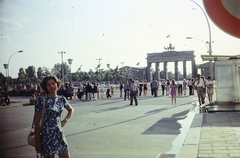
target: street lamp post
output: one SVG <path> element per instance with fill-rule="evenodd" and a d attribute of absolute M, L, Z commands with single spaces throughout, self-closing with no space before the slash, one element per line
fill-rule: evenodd
<path fill-rule="evenodd" d="M 110 69 L 110 64 L 107 64 L 107 68 Z M 108 71 L 108 83 L 109 81 L 109 69 Z"/>
<path fill-rule="evenodd" d="M 99 70 L 100 80 L 101 80 L 100 67 L 100 61 L 103 59 L 99 58 L 95 60 L 98 60 L 99 64 Z"/>
<path fill-rule="evenodd" d="M 57 53 L 61 53 L 61 63 L 62 61 L 61 67 L 62 81 L 63 85 L 64 83 L 64 72 L 63 59 L 63 54 L 64 54 L 66 53 L 62 51 Z"/>
<path fill-rule="evenodd" d="M 123 80 L 123 66 L 124 62 L 120 62 L 121 66 L 122 65 L 121 69 L 122 77 L 122 82 Z"/>
<path fill-rule="evenodd" d="M 8 64 L 3 64 L 3 65 L 5 69 L 5 76 L 7 82 L 7 76 Z"/>
<path fill-rule="evenodd" d="M 73 59 L 68 59 L 68 62 L 70 66 L 70 82 L 72 82 L 72 78 L 71 69 L 71 65 L 73 61 Z"/>
<path fill-rule="evenodd" d="M 22 53 L 23 51 L 24 50 L 19 50 L 21 51 L 18 51 L 12 54 L 9 59 L 8 62 L 7 66 L 8 68 L 8 72 L 7 77 L 8 75 L 7 80 L 7 85 L 9 85 L 10 72 L 9 67 L 10 69 L 10 60 L 14 54 L 18 53 Z"/>
<path fill-rule="evenodd" d="M 212 43 L 211 34 L 211 30 L 209 21 L 207 17 L 207 15 L 203 9 L 198 3 L 193 0 L 190 0 L 194 3 L 200 8 L 204 15 L 206 19 L 208 27 L 209 35 L 209 44 L 208 42 L 209 46 L 208 49 L 209 47 L 209 55 L 212 55 Z M 212 60 L 210 60 L 209 63 L 210 71 L 210 75 L 213 80 L 213 67 Z"/>
<path fill-rule="evenodd" d="M 92 69 L 89 70 L 91 77 L 91 79 L 90 77 L 92 83 Z"/>

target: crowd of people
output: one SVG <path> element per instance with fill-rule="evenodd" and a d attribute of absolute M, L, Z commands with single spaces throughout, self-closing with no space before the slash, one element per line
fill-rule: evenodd
<path fill-rule="evenodd" d="M 148 90 L 151 91 L 150 97 L 151 96 L 155 97 L 159 96 L 159 91 L 161 91 L 161 95 L 171 95 L 172 105 L 176 105 L 176 96 L 187 95 L 187 88 L 190 95 L 194 95 L 194 91 L 196 90 L 199 101 L 199 105 L 204 104 L 205 100 L 206 94 L 208 95 L 209 103 L 212 104 L 213 86 L 214 84 L 210 76 L 206 80 L 202 75 L 199 79 L 200 74 L 198 74 L 196 78 L 185 79 L 184 78 L 182 82 L 173 80 L 164 80 L 158 81 L 154 78 L 149 84 L 146 80 L 142 81 L 137 78 L 135 80 L 131 79 L 125 81 L 120 83 L 119 87 L 120 95 L 125 101 L 126 99 L 130 100 L 130 105 L 132 105 L 134 99 L 136 105 L 138 105 L 137 97 L 143 96 L 147 96 Z M 92 83 L 87 82 L 82 85 L 79 85 L 77 94 L 79 99 L 83 101 L 87 101 L 96 100 L 99 98 L 109 98 L 113 97 L 114 93 L 114 87 L 107 82 L 97 83 Z"/>
<path fill-rule="evenodd" d="M 130 100 L 131 105 L 135 99 L 135 105 L 138 105 L 137 97 L 149 95 L 150 96 L 156 97 L 160 95 L 165 96 L 171 95 L 172 101 L 172 105 L 176 105 L 176 96 L 187 95 L 187 88 L 190 95 L 194 95 L 194 91 L 196 90 L 199 102 L 200 105 L 205 103 L 205 98 L 208 94 L 209 103 L 212 104 L 213 86 L 213 82 L 210 76 L 206 79 L 202 76 L 199 73 L 196 78 L 184 79 L 180 82 L 181 81 L 169 80 L 164 80 L 158 81 L 154 79 L 149 83 L 145 80 L 131 79 L 120 82 L 118 86 L 120 93 L 119 97 L 123 97 L 123 100 Z M 68 100 L 72 100 L 75 94 L 81 101 L 95 101 L 99 98 L 109 98 L 114 97 L 114 93 L 116 86 L 112 85 L 108 82 L 92 82 L 86 82 L 78 85 L 77 90 L 74 90 L 74 85 L 71 82 L 62 84 L 58 91 L 58 95 L 62 95 Z M 41 89 L 39 84 L 20 84 L 12 87 L 10 92 L 6 83 L 0 89 L 0 100 L 1 105 L 10 105 L 10 96 L 30 96 L 29 103 L 33 105 L 35 103 L 36 99 L 41 93 Z M 148 93 L 150 90 L 150 95 Z"/>

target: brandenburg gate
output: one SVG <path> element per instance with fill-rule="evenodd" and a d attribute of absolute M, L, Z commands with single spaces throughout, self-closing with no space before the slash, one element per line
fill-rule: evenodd
<path fill-rule="evenodd" d="M 181 61 L 183 62 L 183 78 L 185 78 L 185 80 L 187 76 L 186 71 L 187 73 L 186 63 L 187 61 L 191 61 L 192 69 L 192 76 L 194 77 L 196 76 L 196 72 L 195 59 L 194 51 L 174 51 L 175 47 L 172 47 L 172 46 L 170 43 L 168 48 L 163 47 L 168 51 L 165 51 L 161 53 L 147 53 L 147 59 L 146 57 L 147 62 L 146 77 L 147 81 L 152 81 L 152 71 L 151 73 L 152 67 L 152 63 L 155 63 L 155 68 L 156 74 L 157 74 L 155 79 L 160 80 L 160 68 L 159 64 L 162 62 L 163 63 L 164 77 L 166 79 L 168 79 L 168 70 L 167 65 L 168 67 L 168 62 L 174 62 L 175 72 L 175 80 L 177 80 L 179 79 L 178 74 L 178 62 Z"/>

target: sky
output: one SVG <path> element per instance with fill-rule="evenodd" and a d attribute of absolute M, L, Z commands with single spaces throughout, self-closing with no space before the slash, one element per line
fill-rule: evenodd
<path fill-rule="evenodd" d="M 196 57 L 196 64 L 202 64 L 203 62 L 200 55 L 207 54 L 207 48 L 205 43 L 209 38 L 208 28 L 206 20 L 202 11 L 197 5 L 189 0 L 88 0 L 37 0 L 33 1 L 25 0 L 0 0 L 0 72 L 5 75 L 5 70 L 3 66 L 10 58 L 9 67 L 9 75 L 16 78 L 21 67 L 25 69 L 29 66 L 34 66 L 37 72 L 38 67 L 46 67 L 50 69 L 57 63 L 61 63 L 62 61 L 60 52 L 66 52 L 63 55 L 63 61 L 67 63 L 67 59 L 73 59 L 71 66 L 72 72 L 76 72 L 81 65 L 83 71 L 95 70 L 98 64 L 100 58 L 101 68 L 107 69 L 107 63 L 112 68 L 124 66 L 135 66 L 140 61 L 139 67 L 145 67 L 147 64 L 146 58 L 148 53 L 163 52 L 165 47 L 172 43 L 176 51 L 186 51 L 193 50 Z M 212 55 L 239 54 L 239 50 L 240 42 L 238 38 L 229 35 L 220 29 L 209 18 L 212 34 Z M 203 8 L 202 0 L 194 0 Z M 14 54 L 10 59 L 11 54 L 23 49 L 23 52 Z M 173 64 L 170 64 L 169 71 L 173 71 Z M 191 41 L 185 37 L 194 37 Z M 166 38 L 169 34 L 171 38 Z M 188 68 L 191 63 L 187 63 Z"/>

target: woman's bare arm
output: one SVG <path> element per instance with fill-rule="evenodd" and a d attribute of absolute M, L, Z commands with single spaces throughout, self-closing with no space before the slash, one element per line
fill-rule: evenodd
<path fill-rule="evenodd" d="M 61 126 L 63 127 L 68 121 L 72 116 L 74 112 L 74 108 L 73 110 L 72 106 L 68 106 L 70 107 L 66 108 L 68 112 L 66 116 L 61 122 Z"/>
<path fill-rule="evenodd" d="M 40 122 L 42 113 L 38 113 L 36 111 L 34 115 L 35 123 L 34 125 L 35 129 L 35 140 L 36 146 L 35 144 L 35 149 L 37 152 L 38 153 L 42 152 L 41 142 L 40 133 L 41 131 L 40 126 Z"/>

